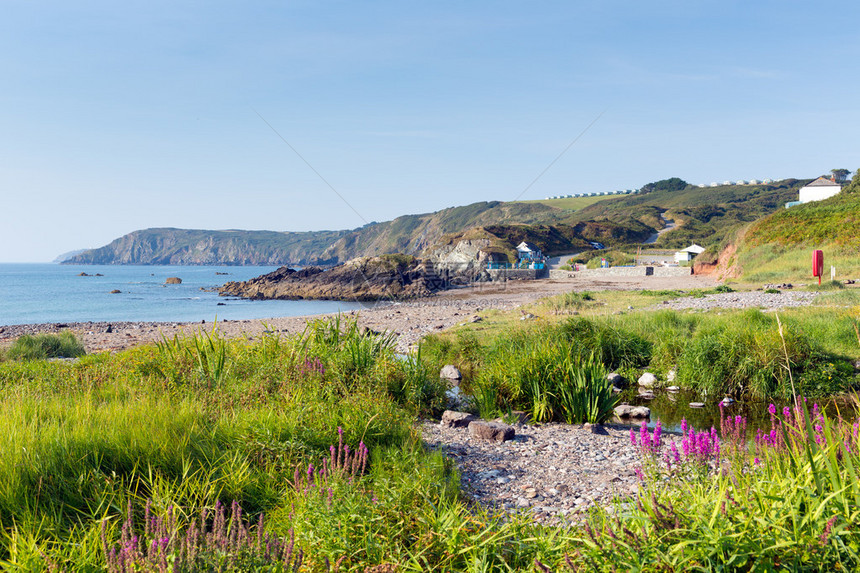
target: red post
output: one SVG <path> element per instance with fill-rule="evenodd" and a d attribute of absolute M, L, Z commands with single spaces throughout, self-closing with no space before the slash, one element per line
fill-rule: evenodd
<path fill-rule="evenodd" d="M 819 286 L 821 283 L 821 278 L 823 274 L 824 264 L 824 258 L 822 250 L 814 250 L 813 253 L 812 263 L 813 271 L 813 277 L 818 277 L 819 281 Z"/>

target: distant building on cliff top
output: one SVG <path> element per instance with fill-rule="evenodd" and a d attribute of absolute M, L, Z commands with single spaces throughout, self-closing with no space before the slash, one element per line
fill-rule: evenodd
<path fill-rule="evenodd" d="M 828 178 L 822 176 L 799 190 L 799 203 L 805 203 L 823 200 L 838 194 L 842 190 L 842 185 L 836 182 L 832 179 Z"/>

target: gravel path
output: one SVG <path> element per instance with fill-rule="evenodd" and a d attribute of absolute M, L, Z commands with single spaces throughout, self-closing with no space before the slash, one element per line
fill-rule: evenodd
<path fill-rule="evenodd" d="M 536 521 L 547 523 L 575 520 L 595 504 L 610 506 L 615 497 L 626 498 L 637 492 L 639 481 L 634 469 L 640 465 L 638 451 L 630 444 L 629 427 L 612 425 L 591 427 L 573 426 L 561 424 L 516 425 L 516 439 L 500 443 L 472 438 L 467 428 L 449 428 L 429 420 L 421 423 L 424 440 L 429 448 L 441 451 L 455 460 L 460 470 L 463 491 L 481 505 L 511 512 L 522 510 L 530 512 Z"/>
<path fill-rule="evenodd" d="M 741 292 L 710 294 L 701 298 L 687 297 L 666 301 L 656 308 L 680 310 L 684 309 L 707 310 L 722 308 L 727 309 L 760 308 L 771 310 L 775 309 L 806 306 L 811 304 L 821 294 L 814 292 L 793 292 L 783 291 L 778 294 L 757 291 Z"/>

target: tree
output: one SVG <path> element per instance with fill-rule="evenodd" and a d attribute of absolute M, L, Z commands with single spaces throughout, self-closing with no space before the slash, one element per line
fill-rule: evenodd
<path fill-rule="evenodd" d="M 834 178 L 837 182 L 844 182 L 849 174 L 850 174 L 850 170 L 846 169 L 831 169 L 831 173 L 833 174 Z"/>
<path fill-rule="evenodd" d="M 685 181 L 676 177 L 658 181 L 641 186 L 640 193 L 648 193 L 654 191 L 677 191 L 685 189 L 689 184 Z"/>
<path fill-rule="evenodd" d="M 850 184 L 846 186 L 842 189 L 842 193 L 851 194 L 856 193 L 860 193 L 860 168 L 855 173 L 853 179 Z"/>

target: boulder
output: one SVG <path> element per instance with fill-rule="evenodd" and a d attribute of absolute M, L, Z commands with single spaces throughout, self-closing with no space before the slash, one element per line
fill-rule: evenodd
<path fill-rule="evenodd" d="M 511 426 L 505 424 L 494 422 L 473 421 L 468 424 L 469 433 L 474 438 L 500 442 L 511 440 L 515 437 L 515 429 Z"/>
<path fill-rule="evenodd" d="M 657 379 L 655 375 L 649 372 L 644 372 L 638 380 L 638 385 L 645 388 L 652 388 L 657 384 Z"/>
<path fill-rule="evenodd" d="M 165 284 L 180 284 L 182 283 L 182 279 L 178 277 L 169 277 L 165 280 Z"/>
<path fill-rule="evenodd" d="M 454 428 L 463 427 L 467 427 L 472 422 L 477 420 L 477 417 L 469 413 L 446 410 L 443 414 L 440 423 L 441 426 Z"/>
<path fill-rule="evenodd" d="M 614 372 L 607 375 L 607 380 L 615 387 L 623 390 L 627 386 L 627 382 L 625 378 Z"/>
<path fill-rule="evenodd" d="M 440 372 L 440 378 L 448 380 L 457 381 L 462 380 L 462 375 L 458 368 L 454 365 L 448 364 L 443 367 Z"/>
<path fill-rule="evenodd" d="M 631 418 L 642 419 L 650 417 L 650 409 L 643 406 L 625 405 L 616 406 L 614 410 L 615 415 L 620 418 Z"/>

